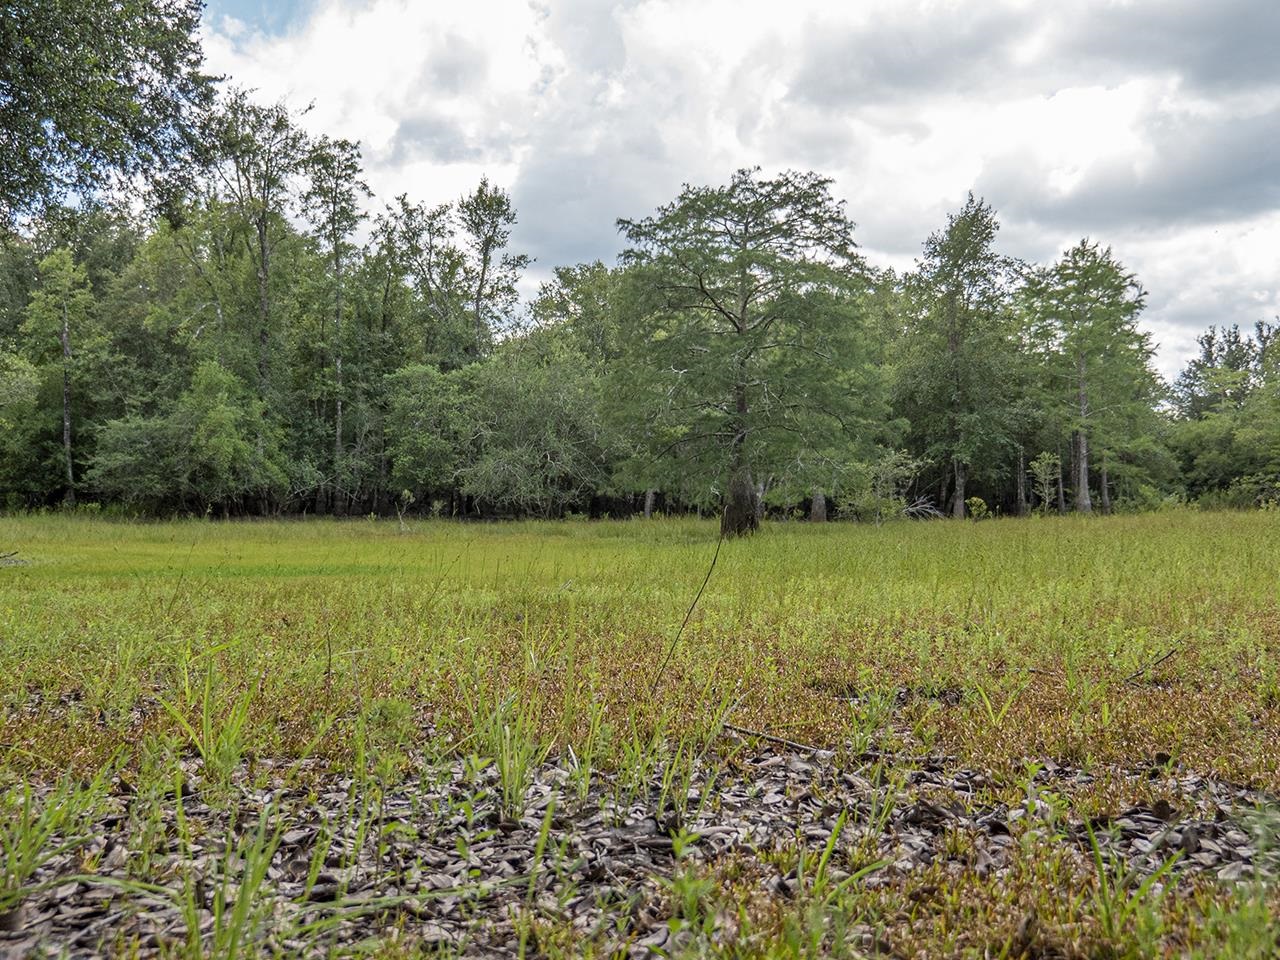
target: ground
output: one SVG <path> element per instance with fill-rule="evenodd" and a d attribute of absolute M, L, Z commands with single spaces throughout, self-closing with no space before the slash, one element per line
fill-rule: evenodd
<path fill-rule="evenodd" d="M 63 516 L 0 518 L 0 619 L 0 784 L 5 790 L 0 951 L 152 956 L 385 955 L 1065 956 L 1272 956 L 1274 798 L 1280 783 L 1280 514 L 1169 512 L 1145 516 L 849 525 L 768 524 L 756 537 L 725 543 L 698 606 L 671 647 L 717 547 L 714 524 L 687 520 L 466 525 L 408 521 L 135 523 Z"/>

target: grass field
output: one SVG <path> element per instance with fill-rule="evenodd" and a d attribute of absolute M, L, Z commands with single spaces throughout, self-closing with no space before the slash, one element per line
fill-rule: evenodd
<path fill-rule="evenodd" d="M 693 521 L 479 525 L 382 521 L 128 524 L 54 516 L 0 519 L 0 552 L 18 551 L 0 571 L 0 773 L 7 791 L 5 910 L 14 942 L 57 944 L 71 927 L 50 894 L 94 906 L 78 929 L 107 917 L 97 941 L 107 953 L 209 956 L 311 952 L 596 954 L 650 948 L 676 955 L 1271 956 L 1268 801 L 1280 788 L 1280 515 L 1174 513 L 1134 517 L 850 526 L 771 525 L 750 541 L 728 542 L 668 662 L 672 641 L 717 549 L 713 524 Z M 440 802 L 399 816 L 426 848 L 443 843 L 441 824 L 482 822 L 475 809 L 492 807 L 492 837 L 529 836 L 502 880 L 482 855 L 463 852 L 470 869 L 450 874 L 448 911 L 424 904 L 414 843 L 387 836 L 387 804 L 427 795 L 434 782 Z M 622 831 L 653 820 L 659 841 L 642 845 L 651 878 L 615 910 L 572 856 L 570 835 L 583 824 Z M 716 819 L 740 791 L 746 805 L 816 811 L 814 823 L 768 821 L 771 840 L 712 847 Z M 339 793 L 316 836 L 299 842 L 296 831 Z M 290 843 L 308 864 L 295 889 L 286 885 Z M 780 787 L 768 786 L 770 756 L 791 771 Z M 901 844 L 929 847 L 913 863 Z M 318 883 L 334 891 L 312 909 Z"/>

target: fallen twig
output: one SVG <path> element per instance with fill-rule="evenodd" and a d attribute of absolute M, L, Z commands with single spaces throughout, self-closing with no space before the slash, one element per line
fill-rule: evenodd
<path fill-rule="evenodd" d="M 1181 649 L 1175 646 L 1167 651 L 1157 659 L 1124 678 L 1124 683 L 1132 683 L 1144 674 L 1158 666 L 1167 660 Z"/>
<path fill-rule="evenodd" d="M 661 666 L 655 674 L 650 694 L 651 698 L 656 695 L 662 676 L 670 662 L 679 640 L 693 613 L 707 585 L 716 566 L 719 554 L 725 538 L 723 525 L 720 534 L 712 559 L 702 583 L 687 611 L 683 620 L 668 649 Z"/>
<path fill-rule="evenodd" d="M 723 729 L 744 736 L 748 736 L 760 739 L 790 748 L 808 752 L 818 752 L 822 749 L 815 746 L 794 741 L 764 732 L 727 723 L 723 723 Z"/>

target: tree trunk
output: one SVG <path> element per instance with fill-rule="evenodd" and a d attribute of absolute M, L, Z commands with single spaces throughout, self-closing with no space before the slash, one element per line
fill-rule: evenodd
<path fill-rule="evenodd" d="M 654 506 L 656 495 L 656 489 L 650 488 L 645 491 L 644 499 L 643 514 L 645 519 L 651 519 L 653 514 Z"/>
<path fill-rule="evenodd" d="M 745 382 L 739 381 L 734 387 L 736 422 L 736 429 L 731 448 L 729 486 L 721 524 L 721 536 L 726 537 L 743 536 L 754 532 L 760 524 L 759 500 L 744 449 L 747 437 L 747 421 L 748 407 Z"/>
<path fill-rule="evenodd" d="M 74 481 L 70 402 L 70 366 L 71 356 L 68 307 L 65 297 L 63 301 L 62 322 L 60 338 L 62 350 L 62 381 L 63 445 L 64 453 L 66 486 L 65 503 L 70 506 L 74 506 L 76 502 Z"/>
<path fill-rule="evenodd" d="M 258 352 L 257 365 L 259 398 L 263 403 L 256 429 L 255 449 L 260 462 L 265 456 L 265 423 L 268 408 L 267 397 L 269 381 L 269 355 L 270 347 L 269 324 L 270 307 L 269 290 L 269 262 L 270 252 L 266 214 L 262 213 L 258 218 L 256 230 L 258 242 L 259 261 L 257 270 L 259 307 L 258 330 Z M 261 514 L 266 515 L 265 495 L 263 494 Z"/>
<path fill-rule="evenodd" d="M 1100 503 L 1103 514 L 1111 514 L 1112 507 L 1109 489 L 1109 481 L 1106 457 L 1102 456 L 1100 471 Z"/>
<path fill-rule="evenodd" d="M 757 512 L 757 491 L 751 477 L 749 468 L 744 464 L 739 463 L 733 470 L 730 477 L 728 492 L 721 525 L 721 535 L 727 538 L 751 534 L 759 528 L 759 518 Z"/>
<path fill-rule="evenodd" d="M 384 442 L 379 453 L 379 461 L 378 484 L 375 496 L 375 512 L 380 516 L 384 515 L 387 511 L 388 494 L 387 490 L 388 462 Z"/>
<path fill-rule="evenodd" d="M 765 513 L 765 495 L 767 487 L 765 481 L 759 481 L 756 486 L 756 501 L 755 505 L 757 521 L 763 521 Z"/>
<path fill-rule="evenodd" d="M 1066 506 L 1062 465 L 1060 456 L 1058 463 L 1056 496 L 1057 502 L 1057 508 L 1059 515 L 1066 515 Z"/>
<path fill-rule="evenodd" d="M 1092 505 L 1088 482 L 1088 452 L 1087 437 L 1083 429 L 1076 432 L 1074 465 L 1075 469 L 1075 488 L 1074 507 L 1077 512 L 1092 513 Z"/>
<path fill-rule="evenodd" d="M 809 518 L 811 522 L 819 523 L 826 522 L 827 518 L 827 503 L 824 493 L 820 487 L 814 487 L 812 494 L 811 506 Z"/>
<path fill-rule="evenodd" d="M 1027 515 L 1029 511 L 1026 495 L 1026 468 L 1023 448 L 1020 446 L 1018 450 L 1016 482 L 1017 516 L 1022 517 Z"/>
<path fill-rule="evenodd" d="M 967 475 L 966 465 L 957 459 L 953 461 L 955 480 L 955 486 L 953 494 L 952 507 L 951 511 L 953 518 L 960 519 L 965 518 L 965 491 Z"/>
<path fill-rule="evenodd" d="M 1088 485 L 1089 475 L 1087 427 L 1088 407 L 1087 387 L 1085 375 L 1086 371 L 1084 355 L 1080 353 L 1077 360 L 1077 403 L 1080 425 L 1076 432 L 1075 441 L 1075 508 L 1078 512 L 1092 513 L 1092 506 Z"/>
<path fill-rule="evenodd" d="M 486 327 L 482 312 L 484 292 L 492 255 L 492 244 L 487 237 L 481 247 L 481 265 L 475 293 L 473 306 L 474 314 L 474 329 L 475 343 L 474 348 L 466 351 L 469 355 L 479 356 L 482 344 L 485 339 Z"/>
<path fill-rule="evenodd" d="M 334 334 L 335 397 L 335 418 L 333 460 L 334 493 L 335 513 L 341 500 L 339 478 L 343 449 L 343 362 L 341 338 L 342 332 L 342 286 L 340 244 L 335 237 L 334 242 L 335 295 Z"/>
<path fill-rule="evenodd" d="M 256 227 L 259 260 L 257 275 L 258 280 L 259 318 L 258 342 L 259 352 L 258 358 L 259 398 L 265 401 L 269 382 L 269 364 L 270 336 L 269 332 L 270 298 L 269 278 L 270 270 L 270 248 L 266 213 L 258 216 Z"/>

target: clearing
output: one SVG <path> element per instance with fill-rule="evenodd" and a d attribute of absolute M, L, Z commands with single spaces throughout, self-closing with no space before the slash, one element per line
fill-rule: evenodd
<path fill-rule="evenodd" d="M 754 539 L 724 543 L 710 581 L 668 662 L 668 650 L 716 550 L 714 523 L 682 520 L 471 525 L 380 521 L 138 524 L 60 516 L 0 518 L 0 667 L 0 765 L 5 873 L 0 889 L 0 953 L 206 957 L 345 954 L 424 955 L 1272 956 L 1280 764 L 1280 514 L 1174 512 L 1132 517 L 767 527 Z"/>

